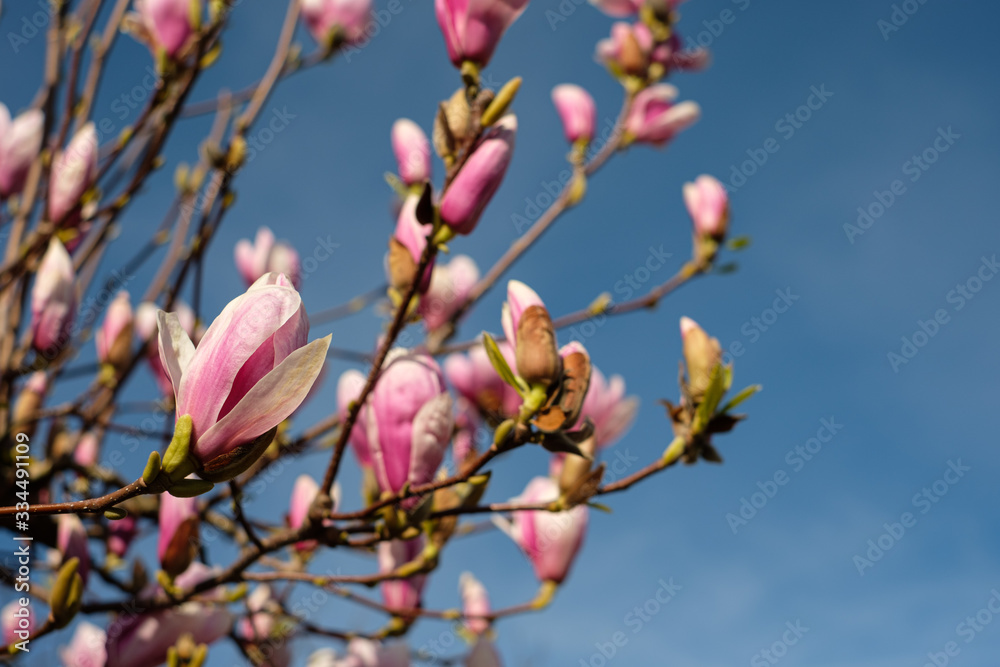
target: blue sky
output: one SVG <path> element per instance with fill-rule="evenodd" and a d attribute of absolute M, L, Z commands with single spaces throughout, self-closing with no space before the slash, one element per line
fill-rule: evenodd
<path fill-rule="evenodd" d="M 837 3 L 692 0 L 684 5 L 680 31 L 713 50 L 710 70 L 674 78 L 683 98 L 700 102 L 704 117 L 665 151 L 637 147 L 615 157 L 590 183 L 587 196 L 509 274 L 535 287 L 556 315 L 579 309 L 645 264 L 652 247 L 674 255 L 646 286 L 665 281 L 689 254 L 689 223 L 679 194 L 682 183 L 706 172 L 734 184 L 732 231 L 754 238 L 734 274 L 701 278 L 651 311 L 609 320 L 583 341 L 605 374 L 620 373 L 643 406 L 632 432 L 610 452 L 652 461 L 671 439 L 658 398 L 677 398 L 678 317 L 693 316 L 726 346 L 742 342 L 743 354 L 734 359 L 736 384 L 762 383 L 765 390 L 746 405 L 751 418 L 717 442 L 726 464 L 673 469 L 611 500 L 613 516 L 594 513 L 585 545 L 568 583 L 547 613 L 508 620 L 497 628 L 506 664 L 529 667 L 603 665 L 600 646 L 623 632 L 609 665 L 747 665 L 781 664 L 866 667 L 920 666 L 955 641 L 949 664 L 992 666 L 1000 649 L 1000 621 L 967 625 L 999 589 L 995 433 L 990 421 L 998 363 L 994 342 L 1000 280 L 991 282 L 1000 236 L 988 194 L 998 178 L 995 74 L 1000 48 L 993 30 L 1000 13 L 992 2 L 906 1 L 907 21 L 889 32 L 893 3 L 852 0 Z M 388 131 L 396 117 L 411 117 L 428 130 L 436 103 L 458 87 L 429 4 L 403 0 L 403 8 L 361 52 L 288 80 L 264 111 L 290 119 L 237 179 L 238 200 L 210 250 L 204 308 L 214 313 L 243 289 L 232 263 L 232 244 L 266 224 L 308 256 L 324 242 L 339 244 L 302 287 L 307 310 L 318 311 L 372 288 L 382 280 L 382 257 L 393 220 L 382 172 L 394 169 Z M 521 74 L 518 143 L 510 171 L 475 233 L 451 244 L 487 268 L 518 235 L 517 220 L 564 168 L 566 148 L 548 93 L 556 83 L 575 82 L 593 92 L 602 124 L 618 112 L 620 88 L 591 58 L 595 42 L 608 34 L 612 20 L 585 3 L 533 0 L 486 71 L 497 83 Z M 454 543 L 428 588 L 427 607 L 455 606 L 458 574 L 468 568 L 485 582 L 497 608 L 529 599 L 536 586 L 528 564 L 506 537 L 496 532 Z M 267 65 L 283 8 L 239 6 L 221 59 L 193 96 L 201 100 L 224 81 L 234 88 L 252 82 Z M 177 161 L 192 161 L 209 119 L 185 123 L 167 149 L 168 165 L 124 215 L 120 240 L 102 268 L 111 271 L 161 218 Z M 42 38 L 35 37 L 17 53 L 0 46 L 0 98 L 13 109 L 29 105 L 41 67 Z M 123 38 L 94 113 L 125 126 L 114 100 L 140 83 L 149 60 L 144 50 Z M 527 450 L 497 464 L 490 499 L 507 499 L 547 467 L 546 455 Z M 383 321 L 370 312 L 312 330 L 340 347 L 368 351 Z M 325 454 L 300 458 L 277 474 L 251 510 L 276 519 L 297 474 L 325 466 Z M 314 618 L 327 626 L 375 625 L 376 618 L 338 601 L 325 601 Z M 460 337 L 499 328 L 500 291 L 493 291 L 465 322 Z M 335 379 L 347 364 L 333 362 L 323 391 L 301 411 L 298 423 L 307 424 L 333 409 Z M 317 561 L 317 570 L 370 571 L 373 562 L 336 553 Z M 730 520 L 761 486 L 774 493 L 744 525 Z M 416 627 L 413 646 L 451 635 L 448 624 L 427 621 Z M 798 128 L 785 121 L 816 91 L 826 98 Z M 663 579 L 676 593 L 643 620 L 633 611 L 654 599 Z M 21 26 L 21 10 L 9 2 L 0 27 L 3 36 Z M 780 147 L 755 169 L 745 165 L 771 138 Z M 879 539 L 888 549 L 868 567 L 857 563 Z M 212 665 L 237 664 L 231 649 L 219 644 Z M 883 212 L 857 234 L 858 207 L 876 214 Z M 131 454 L 125 472 L 137 475 L 147 452 Z M 26 663 L 51 664 L 51 643 Z M 775 318 L 776 291 L 792 304 Z M 356 482 L 345 478 L 346 498 L 356 504 Z M 137 379 L 134 391 L 153 396 L 151 383 Z M 734 169 L 755 172 L 743 182 L 732 179 Z M 889 357 L 917 351 L 904 364 Z M 813 446 L 809 461 L 794 450 Z"/>

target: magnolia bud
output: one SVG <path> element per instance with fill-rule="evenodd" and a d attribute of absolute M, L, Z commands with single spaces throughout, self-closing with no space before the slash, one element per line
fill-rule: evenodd
<path fill-rule="evenodd" d="M 41 149 L 44 127 L 44 116 L 40 110 L 34 109 L 23 112 L 12 121 L 6 106 L 0 103 L 0 199 L 19 193 L 23 188 L 30 166 Z"/>
<path fill-rule="evenodd" d="M 177 498 L 168 493 L 160 495 L 158 556 L 162 567 L 171 577 L 176 577 L 188 569 L 197 553 L 199 544 L 199 518 L 196 498 Z"/>
<path fill-rule="evenodd" d="M 394 123 L 391 135 L 393 151 L 396 158 L 400 177 L 406 185 L 411 185 L 429 180 L 431 175 L 430 145 L 426 136 L 421 128 L 415 123 L 408 119 L 399 119 Z"/>
<path fill-rule="evenodd" d="M 686 206 L 693 222 L 695 237 L 707 237 L 719 242 L 724 239 L 727 231 L 729 212 L 728 196 L 725 189 L 719 181 L 710 175 L 701 175 L 693 182 L 686 183 L 683 187 L 683 195 Z"/>
<path fill-rule="evenodd" d="M 131 357 L 131 340 L 133 333 L 133 311 L 130 304 L 128 292 L 123 290 L 118 294 L 109 307 L 102 327 L 95 335 L 98 359 L 102 363 L 110 364 L 117 369 L 124 367 Z"/>
<path fill-rule="evenodd" d="M 48 212 L 51 220 L 58 222 L 77 206 L 82 195 L 92 185 L 97 173 L 98 139 L 94 122 L 88 122 L 73 138 L 65 150 L 53 161 L 50 178 L 48 202 Z"/>
<path fill-rule="evenodd" d="M 589 141 L 593 138 L 596 122 L 596 107 L 593 99 L 587 91 L 579 86 L 571 84 L 562 84 L 554 88 L 551 94 L 553 102 L 562 121 L 565 137 L 571 144 L 579 141 Z"/>
<path fill-rule="evenodd" d="M 717 339 L 709 336 L 695 321 L 687 317 L 681 317 L 680 326 L 683 344 L 683 353 L 687 367 L 688 381 L 688 391 L 693 399 L 698 402 L 709 386 L 713 369 L 721 363 L 722 358 L 721 347 Z"/>
<path fill-rule="evenodd" d="M 528 383 L 549 386 L 559 379 L 562 369 L 562 361 L 557 350 L 555 333 L 551 318 L 544 306 L 532 305 L 523 312 L 518 323 L 516 351 L 516 362 L 518 374 Z"/>

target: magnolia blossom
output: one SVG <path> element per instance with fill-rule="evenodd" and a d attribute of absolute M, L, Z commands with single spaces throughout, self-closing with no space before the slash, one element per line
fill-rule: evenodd
<path fill-rule="evenodd" d="M 245 238 L 238 241 L 234 249 L 235 262 L 238 270 L 249 287 L 268 272 L 283 273 L 289 278 L 296 289 L 301 288 L 302 272 L 298 253 L 291 245 L 276 240 L 272 231 L 266 227 L 259 227 L 254 243 Z"/>
<path fill-rule="evenodd" d="M 515 389 L 503 381 L 490 362 L 484 347 L 478 346 L 471 349 L 468 354 L 454 353 L 445 358 L 444 371 L 449 382 L 459 394 L 476 406 L 486 415 L 496 418 L 504 418 L 516 415 L 521 404 L 522 399 Z M 515 367 L 514 350 L 508 342 L 501 342 L 497 345 L 510 367 Z"/>
<path fill-rule="evenodd" d="M 128 292 L 123 290 L 119 292 L 109 307 L 102 326 L 95 334 L 95 341 L 98 359 L 102 363 L 111 364 L 118 367 L 127 362 L 131 351 L 131 342 L 133 330 L 133 313 Z"/>
<path fill-rule="evenodd" d="M 295 481 L 289 506 L 288 519 L 289 526 L 296 529 L 302 527 L 306 520 L 310 509 L 320 491 L 319 484 L 309 474 L 301 474 Z M 297 551 L 304 552 L 312 551 L 317 545 L 316 540 L 304 540 L 296 543 L 294 547 Z M 334 511 L 339 504 L 340 496 L 340 486 L 335 483 L 330 492 Z"/>
<path fill-rule="evenodd" d="M 15 599 L 0 610 L 0 630 L 2 630 L 2 640 L 5 647 L 17 642 L 29 639 L 35 626 L 35 611 L 31 604 L 22 605 L 19 599 Z"/>
<path fill-rule="evenodd" d="M 557 349 L 554 328 L 547 310 L 536 292 L 520 281 L 512 280 L 508 282 L 507 299 L 503 306 L 502 315 L 502 324 L 506 337 L 514 346 L 517 373 L 530 384 L 538 384 L 549 385 L 558 379 L 562 366 L 561 359 Z"/>
<path fill-rule="evenodd" d="M 467 616 L 484 616 L 489 614 L 491 610 L 489 598 L 485 586 L 469 572 L 465 572 L 460 576 L 459 588 L 463 603 L 463 613 Z M 466 618 L 465 624 L 469 631 L 478 635 L 485 633 L 489 628 L 490 622 L 484 618 Z"/>
<path fill-rule="evenodd" d="M 616 22 L 612 27 L 610 37 L 599 41 L 596 48 L 596 59 L 614 72 L 641 76 L 645 75 L 651 63 L 668 64 L 671 49 L 668 42 L 657 44 L 649 27 L 640 21 L 633 24 L 625 22 Z"/>
<path fill-rule="evenodd" d="M 408 481 L 411 486 L 421 485 L 431 481 L 442 460 L 451 438 L 453 425 L 452 400 L 445 387 L 441 370 L 432 357 L 402 349 L 391 350 L 367 405 L 367 438 L 371 451 L 376 478 L 383 491 L 398 492 Z"/>
<path fill-rule="evenodd" d="M 727 228 L 729 213 L 728 196 L 724 187 L 718 180 L 709 175 L 701 175 L 693 182 L 685 183 L 683 190 L 683 195 L 686 206 L 692 219 L 696 235 L 718 239 L 724 238 Z"/>
<path fill-rule="evenodd" d="M 103 629 L 86 621 L 80 621 L 77 625 L 69 645 L 61 648 L 59 652 L 63 667 L 107 667 L 107 654 L 106 647 L 107 635 Z M 137 665 L 129 667 L 142 667 Z"/>
<path fill-rule="evenodd" d="M 619 375 L 614 375 L 608 381 L 597 367 L 592 368 L 589 387 L 581 411 L 581 419 L 589 418 L 594 427 L 594 436 L 597 448 L 604 448 L 614 443 L 630 428 L 638 410 L 638 398 L 634 396 L 625 396 L 625 380 Z"/>
<path fill-rule="evenodd" d="M 168 57 L 175 58 L 194 33 L 196 27 L 192 19 L 201 15 L 201 0 L 136 0 L 135 5 L 148 39 L 154 48 L 162 49 Z"/>
<path fill-rule="evenodd" d="M 230 302 L 209 328 L 196 349 L 175 314 L 158 312 L 160 357 L 172 383 L 178 416 L 190 414 L 192 421 L 191 455 L 199 466 L 199 476 L 210 481 L 225 481 L 243 472 L 261 455 L 271 441 L 271 431 L 299 407 L 321 371 L 331 336 L 307 344 L 308 320 L 299 295 L 284 275 L 269 273 L 259 279 L 246 293 Z"/>
<path fill-rule="evenodd" d="M 562 122 L 566 139 L 571 143 L 579 141 L 589 141 L 593 138 L 596 122 L 596 106 L 593 99 L 587 91 L 581 87 L 573 84 L 561 84 L 552 89 L 551 97 Z"/>
<path fill-rule="evenodd" d="M 405 291 L 417 278 L 416 273 L 427 244 L 427 238 L 431 231 L 433 225 L 421 223 L 417 217 L 417 212 L 420 196 L 412 193 L 404 201 L 399 214 L 394 234 L 390 241 L 390 250 L 387 262 L 388 283 L 398 290 Z M 423 292 L 428 289 L 433 271 L 433 263 L 431 261 L 419 279 L 418 292 Z"/>
<path fill-rule="evenodd" d="M 162 393 L 169 396 L 173 396 L 173 390 L 170 378 L 167 374 L 160 359 L 157 337 L 158 326 L 157 321 L 157 308 L 155 304 L 148 302 L 143 302 L 137 307 L 134 320 L 134 326 L 135 332 L 140 341 L 148 342 L 146 353 L 146 358 L 152 373 Z M 196 320 L 194 312 L 183 301 L 175 301 L 172 312 L 177 315 L 181 327 L 189 337 L 194 337 Z"/>
<path fill-rule="evenodd" d="M 321 649 L 310 655 L 306 667 L 410 667 L 409 650 L 405 643 L 398 642 L 391 644 L 382 644 L 361 638 L 355 638 L 348 643 L 346 656 L 339 658 L 333 649 Z"/>
<path fill-rule="evenodd" d="M 177 498 L 168 493 L 160 494 L 159 515 L 158 558 L 164 570 L 172 576 L 177 576 L 187 570 L 197 553 L 199 542 L 199 518 L 197 498 Z"/>
<path fill-rule="evenodd" d="M 99 438 L 93 431 L 87 431 L 81 435 L 73 451 L 73 461 L 78 465 L 82 467 L 88 467 L 96 464 L 99 454 Z"/>
<path fill-rule="evenodd" d="M 448 264 L 435 266 L 432 273 L 428 290 L 420 299 L 418 309 L 428 330 L 436 329 L 446 324 L 463 304 L 479 279 L 480 273 L 478 267 L 473 259 L 465 255 L 456 255 Z"/>
<path fill-rule="evenodd" d="M 588 0 L 593 5 L 609 16 L 618 17 L 623 17 L 637 14 L 643 5 L 643 0 Z"/>
<path fill-rule="evenodd" d="M 109 523 L 108 530 L 107 546 L 108 552 L 123 559 L 132 541 L 138 533 L 138 526 L 135 517 L 131 514 L 123 518 Z"/>
<path fill-rule="evenodd" d="M 470 61 L 482 67 L 487 65 L 504 33 L 526 8 L 528 0 L 435 0 L 435 9 L 438 23 L 444 37 L 450 60 L 456 67 L 460 67 L 464 61 Z"/>
<path fill-rule="evenodd" d="M 372 6 L 371 0 L 302 0 L 302 16 L 310 33 L 317 42 L 324 43 L 329 39 L 332 31 L 336 30 L 341 38 L 348 44 L 358 44 L 366 39 L 365 30 L 371 20 Z"/>
<path fill-rule="evenodd" d="M 441 218 L 456 234 L 468 234 L 473 231 L 483 211 L 501 184 L 513 154 L 517 130 L 517 118 L 512 114 L 506 114 L 484 134 L 443 195 L 440 205 Z M 503 4 L 503 0 L 497 0 L 497 4 Z"/>
<path fill-rule="evenodd" d="M 60 514 L 57 518 L 57 547 L 61 557 L 60 563 L 64 563 L 73 558 L 79 558 L 77 571 L 86 585 L 90 568 L 90 560 L 86 528 L 78 516 L 74 514 Z"/>
<path fill-rule="evenodd" d="M 625 131 L 637 141 L 661 146 L 670 140 L 679 132 L 696 122 L 700 115 L 700 109 L 696 103 L 689 101 L 673 104 L 679 92 L 676 88 L 668 84 L 658 84 L 645 89 L 637 94 L 625 122 Z"/>
<path fill-rule="evenodd" d="M 392 128 L 391 137 L 392 147 L 396 159 L 400 177 L 406 185 L 412 185 L 429 181 L 431 174 L 431 148 L 427 137 L 421 128 L 411 120 L 403 118 L 396 121 Z"/>
<path fill-rule="evenodd" d="M 514 512 L 512 523 L 495 517 L 494 522 L 513 539 L 529 558 L 539 580 L 560 583 L 565 579 L 582 544 L 587 525 L 588 511 L 586 505 L 578 505 L 570 510 L 558 513 L 534 510 Z M 535 477 L 521 495 L 510 500 L 511 504 L 535 505 L 557 500 L 560 494 L 558 484 L 549 477 Z"/>
<path fill-rule="evenodd" d="M 77 301 L 74 283 L 76 279 L 72 261 L 66 249 L 58 239 L 53 236 L 37 271 L 31 297 L 31 322 L 32 342 L 35 349 L 51 354 L 63 347 L 69 338 L 76 310 Z"/>
<path fill-rule="evenodd" d="M 349 405 L 361 394 L 367 378 L 360 372 L 354 369 L 349 369 L 342 374 L 338 382 L 337 395 L 338 409 L 342 422 L 347 419 Z M 356 420 L 349 436 L 349 443 L 359 463 L 365 467 L 369 467 L 373 464 L 367 434 L 367 403 L 361 406 Z"/>
<path fill-rule="evenodd" d="M 0 103 L 0 200 L 22 191 L 30 166 L 40 151 L 43 139 L 44 125 L 44 115 L 40 110 L 34 109 L 23 112 L 12 121 L 7 107 Z"/>
<path fill-rule="evenodd" d="M 412 610 L 420 607 L 422 590 L 426 582 L 426 575 L 421 574 L 404 579 L 385 580 L 381 585 L 383 599 L 386 606 L 395 610 Z M 379 542 L 377 549 L 379 572 L 385 574 L 417 559 L 424 548 L 424 538 L 420 537 L 409 540 L 395 540 Z"/>
<path fill-rule="evenodd" d="M 96 129 L 93 122 L 87 122 L 74 136 L 67 148 L 54 159 L 51 171 L 48 196 L 48 215 L 51 220 L 59 222 L 78 205 L 81 197 L 93 183 L 97 175 L 98 141 Z"/>
<path fill-rule="evenodd" d="M 188 601 L 180 605 L 159 611 L 123 614 L 114 621 L 116 633 L 109 633 L 106 644 L 107 658 L 106 667 L 154 667 L 166 661 L 168 649 L 176 644 L 181 635 L 190 633 L 195 643 L 210 644 L 227 635 L 233 623 L 233 616 L 225 605 L 196 601 Z M 189 589 L 219 573 L 196 561 L 182 574 L 175 579 L 175 585 L 182 589 Z M 202 598 L 218 597 L 222 602 L 221 591 L 214 589 L 201 594 Z M 142 594 L 144 598 L 160 593 L 159 587 L 154 586 Z"/>

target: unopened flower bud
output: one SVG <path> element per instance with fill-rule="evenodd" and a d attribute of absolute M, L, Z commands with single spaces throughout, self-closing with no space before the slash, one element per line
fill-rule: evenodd
<path fill-rule="evenodd" d="M 371 0 L 302 0 L 302 15 L 307 27 L 315 40 L 321 44 L 329 41 L 332 31 L 338 31 L 341 38 L 349 44 L 356 44 L 364 41 L 366 28 L 371 18 Z"/>
<path fill-rule="evenodd" d="M 31 322 L 32 342 L 35 349 L 46 354 L 54 354 L 68 342 L 76 309 L 75 274 L 72 261 L 65 247 L 57 238 L 53 237 L 37 271 L 31 297 L 32 318 Z"/>
<path fill-rule="evenodd" d="M 563 84 L 555 87 L 552 91 L 552 100 L 561 118 L 566 139 L 571 143 L 582 141 L 588 142 L 593 138 L 596 122 L 596 107 L 593 99 L 587 91 L 579 86 L 571 84 Z"/>
<path fill-rule="evenodd" d="M 41 149 L 44 126 L 44 115 L 40 110 L 34 109 L 23 112 L 12 121 L 7 107 L 0 103 L 0 200 L 21 192 L 31 165 Z"/>
<path fill-rule="evenodd" d="M 198 502 L 196 498 L 177 498 L 169 493 L 163 493 L 160 497 L 158 555 L 163 570 L 172 577 L 176 577 L 188 569 L 197 553 L 199 544 L 199 525 Z"/>
<path fill-rule="evenodd" d="M 393 151 L 396 158 L 399 175 L 403 182 L 409 185 L 425 182 L 431 178 L 430 145 L 426 136 L 420 126 L 408 119 L 399 119 L 394 123 L 391 135 Z"/>
<path fill-rule="evenodd" d="M 460 575 L 459 588 L 463 603 L 463 611 L 466 616 L 484 616 L 489 614 L 491 610 L 489 597 L 485 586 L 469 572 L 465 572 Z M 469 631 L 477 635 L 485 633 L 489 629 L 490 621 L 484 618 L 467 618 L 465 624 Z"/>
<path fill-rule="evenodd" d="M 71 211 L 77 207 L 83 194 L 93 183 L 97 173 L 98 139 L 94 122 L 88 122 L 73 138 L 67 148 L 57 156 L 53 162 L 51 171 L 48 198 L 48 214 L 52 221 L 59 222 Z"/>
<path fill-rule="evenodd" d="M 471 61 L 482 67 L 487 65 L 504 33 L 525 9 L 529 0 L 435 0 L 435 7 L 438 24 L 443 34 L 450 60 L 457 67 L 461 67 L 464 61 Z"/>
<path fill-rule="evenodd" d="M 688 390 L 693 399 L 698 402 L 709 386 L 713 369 L 721 363 L 722 357 L 720 342 L 715 338 L 711 337 L 693 320 L 687 317 L 681 317 L 680 324 L 683 346 L 683 353 L 687 367 L 688 381 Z"/>
<path fill-rule="evenodd" d="M 557 350 L 555 333 L 551 318 L 544 306 L 532 305 L 524 311 L 518 324 L 517 341 L 515 350 L 517 370 L 519 375 L 530 384 L 550 385 L 558 380 L 562 371 L 562 361 Z"/>
<path fill-rule="evenodd" d="M 725 237 L 728 225 L 729 211 L 728 197 L 725 189 L 721 183 L 713 177 L 708 175 L 701 175 L 693 182 L 686 183 L 683 188 L 683 195 L 686 206 L 693 222 L 695 236 L 710 238 L 720 243 Z"/>
<path fill-rule="evenodd" d="M 700 113 L 700 108 L 695 102 L 685 101 L 678 104 L 673 103 L 679 93 L 676 88 L 668 84 L 658 84 L 645 89 L 637 94 L 625 122 L 625 129 L 629 136 L 635 141 L 661 146 L 668 142 L 678 133 L 698 120 Z"/>
<path fill-rule="evenodd" d="M 118 294 L 109 307 L 102 326 L 95 335 L 98 360 L 102 363 L 111 365 L 117 369 L 122 368 L 129 361 L 131 354 L 131 340 L 133 333 L 133 312 L 130 302 L 128 292 L 123 290 Z"/>

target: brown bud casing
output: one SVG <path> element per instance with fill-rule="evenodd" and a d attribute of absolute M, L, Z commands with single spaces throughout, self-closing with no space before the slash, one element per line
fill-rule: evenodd
<path fill-rule="evenodd" d="M 526 309 L 519 320 L 516 343 L 516 364 L 519 375 L 528 383 L 549 386 L 559 380 L 562 369 L 562 360 L 557 350 L 555 332 L 551 318 L 545 307 L 534 305 Z"/>

